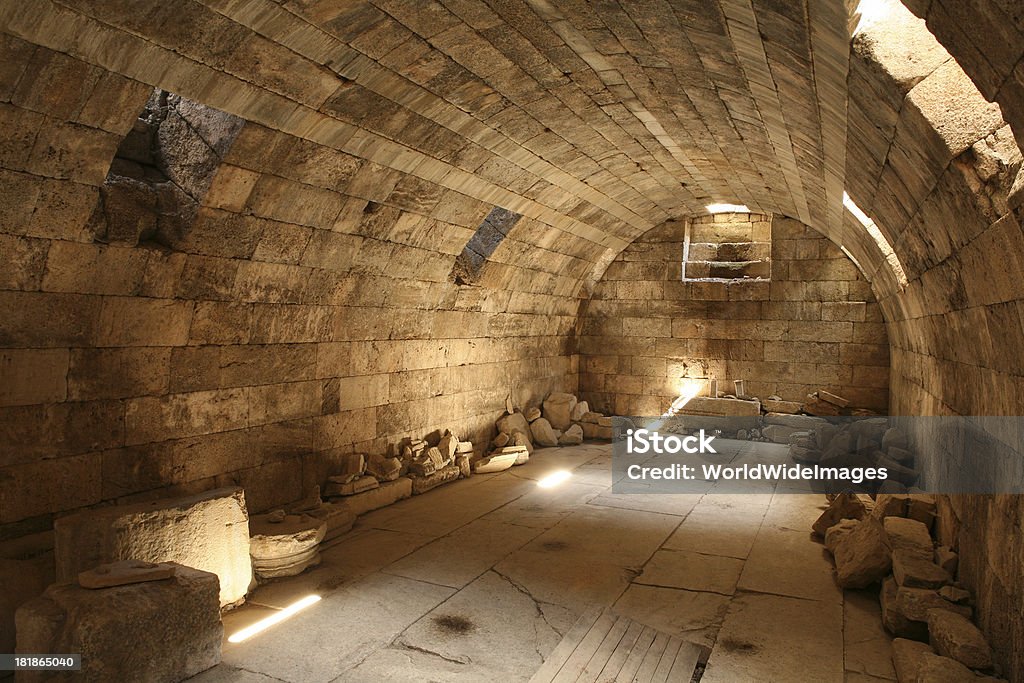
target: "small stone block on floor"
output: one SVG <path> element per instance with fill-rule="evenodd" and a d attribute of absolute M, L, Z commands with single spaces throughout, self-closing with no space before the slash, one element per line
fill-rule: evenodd
<path fill-rule="evenodd" d="M 17 612 L 17 652 L 46 654 L 81 653 L 82 670 L 71 674 L 67 680 L 100 681 L 145 681 L 149 683 L 176 683 L 220 663 L 223 629 L 220 617 L 219 581 L 216 574 L 177 565 L 174 577 L 164 580 L 130 584 L 94 590 L 67 583 L 50 586 L 43 595 L 24 604 Z M 52 671 L 23 671 L 18 673 L 19 683 L 56 680 Z"/>

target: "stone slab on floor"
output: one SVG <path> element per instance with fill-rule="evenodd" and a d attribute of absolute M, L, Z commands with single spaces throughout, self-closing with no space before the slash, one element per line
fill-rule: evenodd
<path fill-rule="evenodd" d="M 731 596 L 735 591 L 744 563 L 738 559 L 692 552 L 661 549 L 644 565 L 643 571 L 633 582 L 639 584 L 712 592 Z"/>
<path fill-rule="evenodd" d="M 152 562 L 173 562 L 216 574 L 220 582 L 220 602 L 223 607 L 243 600 L 252 582 L 248 517 L 243 490 L 239 488 L 221 488 L 191 496 L 157 500 L 151 502 L 87 510 L 57 519 L 55 523 L 55 552 L 58 581 L 72 581 L 81 572 L 109 562 L 130 559 Z"/>
<path fill-rule="evenodd" d="M 701 683 L 735 683 L 739 681 L 813 681 L 817 683 L 844 683 L 843 607 L 836 603 L 761 594 L 743 594 L 732 601 L 707 664 Z"/>
<path fill-rule="evenodd" d="M 58 680 L 109 681 L 149 683 L 175 683 L 216 665 L 220 660 L 223 634 L 217 575 L 179 565 L 173 578 L 93 590 L 82 588 L 75 584 L 54 584 L 41 596 L 23 605 L 17 612 L 18 653 L 78 653 L 82 655 L 82 672 L 67 672 L 63 679 L 45 671 L 19 672 L 18 683 Z"/>
<path fill-rule="evenodd" d="M 743 569 L 738 585 L 739 590 L 751 591 L 833 602 L 842 603 L 842 591 L 835 584 L 831 562 L 824 547 L 811 541 L 807 530 L 799 531 L 762 524 Z"/>
<path fill-rule="evenodd" d="M 383 572 L 461 589 L 499 561 L 537 536 L 542 530 L 481 519 L 470 523 L 459 529 L 418 549 L 384 568 Z"/>
<path fill-rule="evenodd" d="M 575 613 L 560 606 L 539 601 L 523 587 L 494 571 L 488 571 L 412 625 L 396 641 L 397 645 L 435 654 L 447 660 L 471 663 L 490 672 L 489 680 L 503 680 L 537 670 L 543 662 L 543 658 L 554 649 L 577 618 Z"/>
<path fill-rule="evenodd" d="M 241 643 L 224 645 L 223 660 L 229 665 L 295 683 L 328 683 L 357 664 L 371 652 L 386 646 L 407 627 L 449 597 L 454 591 L 448 588 L 395 576 L 374 573 L 324 597 L 321 601 L 267 631 Z"/>
<path fill-rule="evenodd" d="M 715 593 L 642 585 L 633 583 L 612 606 L 617 613 L 634 619 L 667 634 L 708 648 L 712 648 L 732 598 Z"/>

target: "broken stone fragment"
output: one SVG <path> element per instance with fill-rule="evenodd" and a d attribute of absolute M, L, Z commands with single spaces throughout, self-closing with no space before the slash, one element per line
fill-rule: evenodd
<path fill-rule="evenodd" d="M 931 494 L 917 493 L 908 493 L 907 512 L 906 516 L 923 523 L 930 529 L 937 514 L 937 509 L 935 496 Z"/>
<path fill-rule="evenodd" d="M 806 464 L 813 464 L 819 462 L 822 455 L 821 451 L 798 445 L 792 444 L 790 447 L 790 455 L 795 462 Z"/>
<path fill-rule="evenodd" d="M 415 477 L 428 476 L 434 473 L 437 469 L 433 461 L 429 458 L 425 456 L 420 456 L 408 464 L 408 474 Z M 332 495 L 329 483 L 328 488 L 327 495 Z"/>
<path fill-rule="evenodd" d="M 523 413 L 515 412 L 515 413 L 504 416 L 496 421 L 496 425 L 499 431 L 510 435 L 517 430 L 527 434 L 529 433 L 529 424 Z"/>
<path fill-rule="evenodd" d="M 938 546 L 934 552 L 934 562 L 948 572 L 951 576 L 955 576 L 958 568 L 958 554 L 950 549 L 948 546 Z"/>
<path fill-rule="evenodd" d="M 598 418 L 597 424 L 600 426 L 611 428 L 613 427 L 613 418 L 609 416 L 602 416 Z"/>
<path fill-rule="evenodd" d="M 366 472 L 380 482 L 395 480 L 400 476 L 402 465 L 401 461 L 397 458 L 389 458 L 379 454 L 374 454 L 369 457 L 366 468 Z"/>
<path fill-rule="evenodd" d="M 558 441 L 559 445 L 566 446 L 578 445 L 583 443 L 584 435 L 582 427 L 577 424 L 573 424 L 559 437 Z"/>
<path fill-rule="evenodd" d="M 538 446 L 547 447 L 557 446 L 558 441 L 551 424 L 548 419 L 542 417 L 529 424 L 533 440 Z"/>
<path fill-rule="evenodd" d="M 601 413 L 590 411 L 581 416 L 580 421 L 584 423 L 589 423 L 598 424 L 600 419 L 604 416 Z"/>
<path fill-rule="evenodd" d="M 846 408 L 849 404 L 849 400 L 831 393 L 820 389 L 817 393 L 819 399 L 841 408 Z"/>
<path fill-rule="evenodd" d="M 917 683 L 919 673 L 924 656 L 933 654 L 931 648 L 924 643 L 902 638 L 895 638 L 892 642 L 892 659 L 898 683 Z"/>
<path fill-rule="evenodd" d="M 528 422 L 532 422 L 541 417 L 542 415 L 541 410 L 536 407 L 530 407 L 525 413 L 525 417 Z"/>
<path fill-rule="evenodd" d="M 927 641 L 927 625 L 926 620 L 913 621 L 900 611 L 897 606 L 897 596 L 900 589 L 891 576 L 886 578 L 883 582 L 879 597 L 883 626 L 893 636 L 920 641 Z"/>
<path fill-rule="evenodd" d="M 162 580 L 174 576 L 177 565 L 170 563 L 154 563 L 136 560 L 124 560 L 105 564 L 78 574 L 78 582 L 81 587 L 89 589 L 97 589 L 143 582 Z"/>
<path fill-rule="evenodd" d="M 320 563 L 319 546 L 327 534 L 327 522 L 307 515 L 289 515 L 283 522 L 270 523 L 262 516 L 254 516 L 250 522 L 250 551 L 254 571 L 258 577 L 265 579 L 299 574 L 307 568 Z"/>
<path fill-rule="evenodd" d="M 807 396 L 807 399 L 803 406 L 803 411 L 813 416 L 839 416 L 840 410 L 837 406 L 822 400 L 812 394 Z"/>
<path fill-rule="evenodd" d="M 493 473 L 503 471 L 512 467 L 519 456 L 518 452 L 505 453 L 497 452 L 474 463 L 473 468 L 474 472 L 478 474 Z"/>
<path fill-rule="evenodd" d="M 905 466 L 913 466 L 914 457 L 912 452 L 908 450 L 894 446 L 892 446 L 887 451 L 887 456 L 891 459 Z"/>
<path fill-rule="evenodd" d="M 898 587 L 896 597 L 896 608 L 911 621 L 927 622 L 929 610 L 938 609 L 948 610 L 969 619 L 972 611 L 969 607 L 953 604 L 941 596 L 939 592 L 934 590 L 905 587 Z"/>
<path fill-rule="evenodd" d="M 962 664 L 952 659 L 929 652 L 921 653 L 916 679 L 916 683 L 981 683 L 982 679 L 977 676 Z"/>
<path fill-rule="evenodd" d="M 836 579 L 839 586 L 845 588 L 862 588 L 879 581 L 888 574 L 892 566 L 891 554 L 883 539 L 883 531 L 881 523 L 869 515 L 859 522 L 850 531 L 835 539 L 833 553 L 836 565 Z"/>
<path fill-rule="evenodd" d="M 590 412 L 588 401 L 578 401 L 572 409 L 570 417 L 573 422 L 577 422 L 581 421 L 584 415 Z"/>
<path fill-rule="evenodd" d="M 455 464 L 459 467 L 460 473 L 463 478 L 467 478 L 472 474 L 470 462 L 470 454 L 464 453 L 460 453 L 456 455 Z"/>
<path fill-rule="evenodd" d="M 348 496 L 353 495 L 376 488 L 381 484 L 377 479 L 371 476 L 365 475 L 354 480 L 348 481 L 339 481 L 334 477 L 329 477 L 325 492 L 325 496 Z M 348 479 L 346 478 L 337 478 L 340 479 Z"/>
<path fill-rule="evenodd" d="M 908 442 L 905 434 L 899 427 L 892 427 L 887 429 L 882 437 L 881 442 L 882 449 L 887 451 L 889 448 L 894 447 L 906 450 L 908 447 Z"/>
<path fill-rule="evenodd" d="M 823 538 L 828 530 L 844 519 L 852 519 L 859 520 L 864 518 L 869 511 L 864 498 L 871 499 L 851 493 L 841 493 L 833 499 L 829 506 L 812 525 L 812 532 L 815 537 Z"/>
<path fill-rule="evenodd" d="M 412 478 L 403 476 L 394 481 L 381 483 L 378 487 L 350 496 L 339 499 L 332 505 L 342 506 L 354 515 L 360 515 L 373 510 L 381 508 L 408 497 L 412 496 Z M 329 517 L 328 539 L 332 533 Z"/>
<path fill-rule="evenodd" d="M 421 494 L 436 487 L 450 482 L 459 478 L 461 474 L 459 467 L 454 465 L 448 465 L 425 477 L 417 477 L 412 480 L 412 493 L 415 495 Z"/>
<path fill-rule="evenodd" d="M 492 445 L 497 448 L 503 447 L 509 443 L 510 439 L 509 433 L 503 432 L 499 432 L 496 437 L 492 441 Z"/>
<path fill-rule="evenodd" d="M 872 516 L 881 519 L 892 516 L 899 517 L 906 517 L 910 498 L 909 494 L 890 494 L 881 494 L 876 497 L 874 506 L 872 510 Z"/>
<path fill-rule="evenodd" d="M 785 414 L 769 412 L 764 417 L 764 423 L 770 425 L 780 425 L 792 428 L 795 431 L 810 431 L 829 424 L 825 419 L 801 415 Z"/>
<path fill-rule="evenodd" d="M 99 681 L 145 681 L 149 683 L 171 683 L 187 679 L 220 663 L 223 632 L 220 610 L 220 586 L 216 574 L 178 565 L 173 576 L 165 580 L 128 584 L 97 590 L 84 589 L 73 583 L 61 583 L 50 586 L 43 595 L 23 604 L 16 613 L 17 653 L 81 653 L 82 670 L 66 680 Z M 23 680 L 55 680 L 53 675 L 27 677 Z"/>
<path fill-rule="evenodd" d="M 888 631 L 895 636 L 917 640 L 926 641 L 928 637 L 928 611 L 932 609 L 948 609 L 969 618 L 971 609 L 961 606 L 955 605 L 946 600 L 936 591 L 927 589 L 900 587 L 891 576 L 884 581 L 880 597 L 883 624 Z"/>
<path fill-rule="evenodd" d="M 572 412 L 577 402 L 576 397 L 572 394 L 557 392 L 553 392 L 543 401 L 543 418 L 547 420 L 552 428 L 560 430 L 564 430 L 568 428 L 572 421 Z"/>
<path fill-rule="evenodd" d="M 892 568 L 894 577 L 900 586 L 937 589 L 950 582 L 951 578 L 947 572 L 933 562 L 931 557 L 923 557 L 917 553 L 905 550 L 897 550 L 892 553 Z"/>
<path fill-rule="evenodd" d="M 887 545 L 894 551 L 900 550 L 912 553 L 930 562 L 934 556 L 933 543 L 927 527 L 922 523 L 912 519 L 897 517 L 887 517 L 882 520 Z"/>
<path fill-rule="evenodd" d="M 428 459 L 433 464 L 435 471 L 445 466 L 450 463 L 450 458 L 445 455 L 438 447 L 430 447 L 424 452 L 424 457 Z"/>
<path fill-rule="evenodd" d="M 956 660 L 966 666 L 977 669 L 990 669 L 993 663 L 991 649 L 982 633 L 969 619 L 953 611 L 944 609 L 931 609 L 927 613 L 930 644 L 938 653 Z"/>
<path fill-rule="evenodd" d="M 442 457 L 445 464 L 452 462 L 458 447 L 458 438 L 449 431 L 442 437 L 437 447 Z"/>
<path fill-rule="evenodd" d="M 511 435 L 511 439 L 508 446 L 519 447 L 524 448 L 527 456 L 531 455 L 533 451 L 533 442 L 528 434 L 517 430 Z"/>
<path fill-rule="evenodd" d="M 796 414 L 801 410 L 802 404 L 796 402 L 786 401 L 776 398 L 770 397 L 763 402 L 764 409 L 771 413 Z"/>
<path fill-rule="evenodd" d="M 778 424 L 769 424 L 761 431 L 764 438 L 779 444 L 789 444 L 791 436 L 800 432 L 799 428 Z"/>
<path fill-rule="evenodd" d="M 456 452 L 458 454 L 472 454 L 474 451 L 474 446 L 472 442 L 468 441 L 459 441 L 457 445 Z"/>
<path fill-rule="evenodd" d="M 971 595 L 969 591 L 951 585 L 947 585 L 939 589 L 939 594 L 945 599 L 958 604 L 965 604 L 969 603 Z"/>

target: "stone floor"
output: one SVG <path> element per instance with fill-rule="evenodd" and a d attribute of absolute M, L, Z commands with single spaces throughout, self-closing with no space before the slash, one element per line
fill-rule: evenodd
<path fill-rule="evenodd" d="M 222 665 L 193 679 L 196 683 L 374 681 L 527 681 L 588 605 L 607 605 L 636 621 L 712 648 L 703 681 L 710 683 L 749 681 L 871 682 L 894 679 L 887 637 L 881 628 L 876 595 L 841 591 L 834 585 L 827 553 L 809 538 L 809 526 L 819 513 L 824 497 L 776 493 L 772 495 L 685 494 L 617 495 L 611 492 L 610 445 L 588 445 L 538 451 L 528 464 L 499 474 L 474 476 L 361 517 L 348 535 L 323 553 L 323 564 L 300 575 L 263 585 L 253 593 L 245 606 L 225 616 L 226 636 L 313 592 L 323 601 L 243 643 L 225 644 Z M 573 477 L 553 489 L 538 488 L 536 481 L 555 469 L 572 469 Z M 732 449 L 762 448 L 767 457 L 782 457 L 783 446 L 724 441 Z"/>

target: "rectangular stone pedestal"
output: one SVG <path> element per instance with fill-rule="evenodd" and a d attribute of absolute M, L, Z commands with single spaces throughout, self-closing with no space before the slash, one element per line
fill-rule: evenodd
<path fill-rule="evenodd" d="M 187 497 L 160 500 L 147 503 L 101 508 L 82 512 L 60 518 L 55 522 L 55 555 L 58 581 L 74 581 L 79 573 L 105 563 L 129 559 L 153 562 L 173 562 L 215 573 L 220 581 L 221 606 L 237 603 L 244 599 L 252 580 L 249 547 L 248 517 L 243 491 L 238 488 L 222 488 Z"/>
<path fill-rule="evenodd" d="M 57 584 L 49 587 L 43 595 L 24 604 L 16 611 L 17 654 L 48 654 L 81 653 L 81 672 L 21 671 L 16 676 L 17 683 L 36 683 L 42 681 L 172 683 L 186 679 L 219 663 L 223 629 L 221 621 L 218 579 L 215 574 L 178 565 L 174 578 L 93 590 L 82 588 L 75 584 Z"/>

